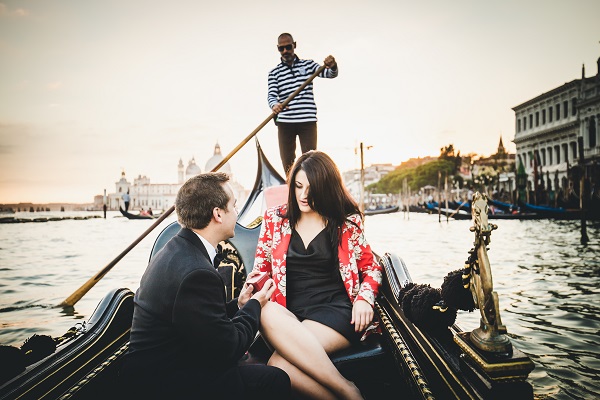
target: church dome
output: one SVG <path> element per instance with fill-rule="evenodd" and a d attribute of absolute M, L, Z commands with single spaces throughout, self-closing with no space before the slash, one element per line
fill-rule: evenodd
<path fill-rule="evenodd" d="M 196 164 L 195 159 L 196 158 L 192 158 L 192 160 L 190 160 L 186 169 L 186 176 L 190 177 L 193 176 L 197 175 L 201 173 L 201 168 Z"/>
<path fill-rule="evenodd" d="M 205 171 L 210 171 L 224 159 L 224 157 L 221 152 L 220 145 L 216 143 L 214 151 L 214 155 L 207 161 L 205 167 Z M 228 162 L 219 169 L 220 172 L 224 172 L 231 176 L 231 168 Z"/>

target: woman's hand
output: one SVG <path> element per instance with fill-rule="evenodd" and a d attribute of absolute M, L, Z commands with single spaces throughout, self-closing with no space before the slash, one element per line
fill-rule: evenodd
<path fill-rule="evenodd" d="M 367 327 L 371 322 L 373 318 L 374 314 L 372 306 L 368 302 L 364 300 L 358 300 L 354 302 L 352 313 L 352 319 L 351 323 L 355 325 L 355 331 L 360 332 L 367 328 Z"/>

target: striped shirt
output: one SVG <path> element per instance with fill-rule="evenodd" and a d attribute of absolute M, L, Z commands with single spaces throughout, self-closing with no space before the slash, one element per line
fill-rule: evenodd
<path fill-rule="evenodd" d="M 268 104 L 271 109 L 276 103 L 282 103 L 316 71 L 321 66 L 312 60 L 300 60 L 296 55 L 296 59 L 291 67 L 283 61 L 270 71 L 268 78 Z M 289 103 L 286 109 L 277 115 L 277 122 L 287 122 L 296 123 L 317 121 L 317 108 L 314 100 L 313 87 L 312 81 Z M 333 71 L 327 67 L 319 76 L 325 78 L 335 78 L 338 74 L 338 70 Z"/>

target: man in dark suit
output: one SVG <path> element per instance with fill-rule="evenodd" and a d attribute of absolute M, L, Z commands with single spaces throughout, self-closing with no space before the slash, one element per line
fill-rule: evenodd
<path fill-rule="evenodd" d="M 252 285 L 245 284 L 238 298 L 226 304 L 224 282 L 212 264 L 218 243 L 234 236 L 237 212 L 233 193 L 225 173 L 206 173 L 189 179 L 178 192 L 175 203 L 178 221 L 182 228 L 152 259 L 142 278 L 134 299 L 134 311 L 129 350 L 121 372 L 121 378 L 131 395 L 141 398 L 250 399 L 284 399 L 290 397 L 290 379 L 283 370 L 266 365 L 238 366 L 238 362 L 250 346 L 258 330 L 261 310 L 274 291 L 273 281 L 269 280 L 260 291 L 252 294 Z"/>

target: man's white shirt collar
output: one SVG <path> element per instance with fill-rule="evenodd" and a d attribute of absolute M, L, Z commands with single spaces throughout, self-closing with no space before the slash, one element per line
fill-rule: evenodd
<path fill-rule="evenodd" d="M 213 247 L 211 243 L 210 243 L 199 234 L 195 232 L 194 232 L 200 239 L 206 249 L 208 254 L 212 264 L 213 262 L 214 264 L 214 256 L 215 258 L 217 252 L 215 248 Z"/>

